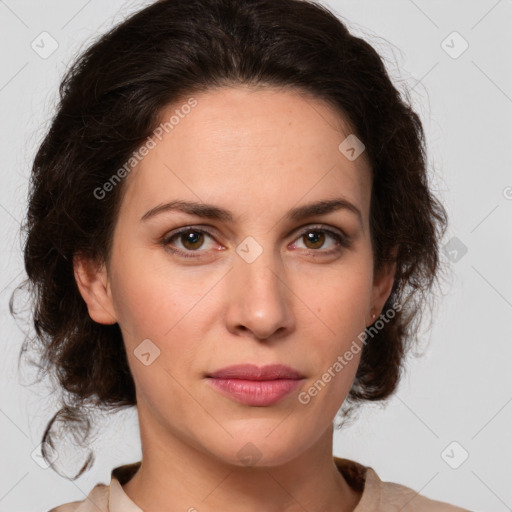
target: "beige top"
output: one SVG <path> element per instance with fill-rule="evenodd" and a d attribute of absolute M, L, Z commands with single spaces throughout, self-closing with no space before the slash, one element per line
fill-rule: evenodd
<path fill-rule="evenodd" d="M 334 456 L 334 461 L 337 467 L 349 484 L 355 489 L 362 492 L 361 499 L 353 512 L 470 512 L 470 511 L 442 502 L 432 500 L 419 494 L 410 488 L 394 483 L 381 481 L 377 474 L 371 467 L 367 467 L 353 461 Z M 87 498 L 81 501 L 76 501 L 61 505 L 48 512 L 144 512 L 127 496 L 122 487 L 133 476 L 140 466 L 141 461 L 114 468 L 111 473 L 111 481 L 109 485 L 99 483 L 90 492 Z"/>

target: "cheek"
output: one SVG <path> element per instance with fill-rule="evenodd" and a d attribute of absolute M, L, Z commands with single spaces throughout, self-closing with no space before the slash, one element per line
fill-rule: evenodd
<path fill-rule="evenodd" d="M 145 397 L 145 402 L 154 402 L 154 407 L 158 408 L 159 402 L 172 400 L 175 407 L 182 398 L 185 402 L 188 396 L 183 396 L 179 383 L 185 382 L 204 368 L 197 363 L 205 337 L 204 333 L 209 317 L 207 311 L 211 306 L 210 295 L 204 296 L 213 284 L 207 282 L 198 275 L 182 269 L 174 269 L 160 258 L 152 259 L 147 250 L 143 258 L 135 251 L 125 251 L 115 267 L 111 285 L 112 295 L 128 358 L 130 367 L 138 389 Z M 150 353 L 144 362 L 143 354 Z"/>
<path fill-rule="evenodd" d="M 362 342 L 371 292 L 369 271 L 365 268 L 348 265 L 329 275 L 306 281 L 316 283 L 313 291 L 305 285 L 296 289 L 299 297 L 304 297 L 309 310 L 304 311 L 309 321 L 304 317 L 298 326 L 308 343 L 303 348 L 314 372 L 314 376 L 305 390 L 303 404 L 311 402 L 310 410 L 322 415 L 334 413 L 344 399 L 350 388 L 358 367 L 363 346 Z"/>
<path fill-rule="evenodd" d="M 201 294 L 192 293 L 185 285 L 175 285 L 177 280 L 161 279 L 158 272 L 151 270 L 151 264 L 144 269 L 139 268 L 134 272 L 125 267 L 117 269 L 123 272 L 112 287 L 112 294 L 125 345 L 130 368 L 140 397 L 157 412 L 163 403 L 172 403 L 174 407 L 190 401 L 187 395 L 183 394 L 180 384 L 186 381 L 192 368 L 201 342 L 200 327 L 195 306 L 201 300 Z M 143 356 L 149 352 L 145 362 Z"/>
<path fill-rule="evenodd" d="M 176 268 L 172 267 L 158 251 L 120 251 L 123 257 L 118 257 L 115 265 L 111 283 L 112 297 L 120 326 L 125 330 L 131 342 L 135 342 L 139 339 L 150 338 L 160 339 L 167 338 L 171 333 L 202 298 L 204 294 L 204 289 L 199 280 Z"/>
<path fill-rule="evenodd" d="M 311 324 L 304 327 L 316 330 L 317 334 L 323 334 L 315 339 L 332 345 L 332 340 L 336 340 L 335 346 L 340 349 L 347 340 L 356 336 L 365 328 L 371 297 L 371 284 L 368 270 L 347 265 L 335 272 L 309 279 L 296 287 L 297 295 L 304 300 L 310 310 L 314 320 Z M 316 283 L 312 289 L 308 283 Z"/>
<path fill-rule="evenodd" d="M 337 288 L 332 285 L 318 288 L 314 296 L 317 308 L 311 308 L 317 314 L 301 327 L 309 346 L 302 347 L 312 369 L 311 377 L 298 395 L 297 400 L 306 415 L 313 421 L 325 422 L 329 418 L 333 418 L 341 406 L 350 390 L 358 368 L 363 347 L 365 323 L 365 310 L 368 298 L 367 288 L 359 283 L 346 280 L 341 288 Z"/>

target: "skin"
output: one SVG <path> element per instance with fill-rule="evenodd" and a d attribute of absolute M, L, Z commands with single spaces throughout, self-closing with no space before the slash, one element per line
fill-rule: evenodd
<path fill-rule="evenodd" d="M 365 153 L 351 162 L 337 147 L 352 131 L 339 115 L 324 102 L 293 90 L 240 87 L 226 87 L 195 95 L 198 105 L 158 143 L 123 182 L 125 187 L 109 260 L 101 265 L 75 257 L 75 277 L 92 319 L 103 324 L 119 322 L 135 382 L 143 457 L 141 468 L 123 488 L 129 497 L 145 511 L 232 510 L 251 512 L 354 510 L 362 494 L 352 489 L 334 465 L 332 457 L 333 420 L 350 389 L 361 356 L 359 352 L 306 406 L 298 401 L 298 393 L 311 387 L 372 321 L 373 312 L 378 316 L 392 289 L 395 267 L 390 265 L 374 276 L 369 224 L 371 175 Z M 251 362 L 256 364 L 285 363 L 306 375 L 300 388 L 273 406 L 259 407 L 240 404 L 212 389 L 204 375 L 232 364 Z M 176 199 L 214 204 L 233 212 L 234 222 L 207 219 L 171 210 L 141 222 L 147 210 Z M 362 220 L 346 208 L 294 222 L 283 219 L 288 210 L 311 202 L 342 197 L 360 209 Z M 190 244 L 184 236 L 176 237 L 170 246 L 197 257 L 188 258 L 171 253 L 160 240 L 177 229 L 188 226 L 212 231 Z M 235 249 L 250 235 L 264 251 L 251 264 L 238 255 Z M 147 367 L 133 353 L 146 338 L 160 349 L 160 355 Z M 238 454 L 249 442 L 258 450 L 252 465 L 245 465 Z M 351 246 L 343 247 L 320 227 L 344 232 Z M 311 241 L 301 230 L 312 226 L 320 238 Z M 178 104 L 162 113 L 162 119 L 168 119 Z"/>

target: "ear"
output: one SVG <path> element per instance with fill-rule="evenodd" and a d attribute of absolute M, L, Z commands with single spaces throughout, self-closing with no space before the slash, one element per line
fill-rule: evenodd
<path fill-rule="evenodd" d="M 377 318 L 381 313 L 385 303 L 391 293 L 392 288 L 394 283 L 394 279 L 396 271 L 396 264 L 397 246 L 395 246 L 391 252 L 392 257 L 392 261 L 383 265 L 381 269 L 374 276 L 372 298 L 372 302 L 369 321 L 368 325 L 370 325 L 376 320 L 370 317 L 373 312 Z"/>
<path fill-rule="evenodd" d="M 113 306 L 107 272 L 105 264 L 100 264 L 80 255 L 74 255 L 73 260 L 73 266 L 75 279 L 81 295 L 86 303 L 90 318 L 99 324 L 115 324 L 117 320 Z"/>

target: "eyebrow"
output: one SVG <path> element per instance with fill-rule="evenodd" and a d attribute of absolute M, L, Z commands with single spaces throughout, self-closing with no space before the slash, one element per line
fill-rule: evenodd
<path fill-rule="evenodd" d="M 234 215 L 230 211 L 214 205 L 203 203 L 179 200 L 175 200 L 170 202 L 156 206 L 148 211 L 141 217 L 141 221 L 145 221 L 156 216 L 164 212 L 175 211 L 179 211 L 200 217 L 226 222 L 234 222 Z M 360 225 L 363 225 L 362 215 L 359 209 L 353 204 L 347 200 L 342 198 L 336 198 L 329 200 L 324 200 L 311 203 L 298 207 L 292 209 L 284 215 L 285 220 L 294 221 L 299 221 L 309 217 L 329 214 L 342 209 L 354 213 L 358 218 Z"/>

